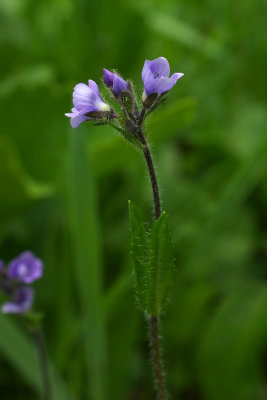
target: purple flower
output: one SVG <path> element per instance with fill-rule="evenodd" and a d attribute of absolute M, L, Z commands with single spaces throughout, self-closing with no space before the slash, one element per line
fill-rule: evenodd
<path fill-rule="evenodd" d="M 169 91 L 184 74 L 182 73 L 175 73 L 169 78 L 170 72 L 170 68 L 167 59 L 163 57 L 160 57 L 156 59 L 151 61 L 146 59 L 142 72 L 142 78 L 144 85 L 145 91 L 143 95 L 143 101 L 149 96 L 155 93 L 159 95 Z"/>
<path fill-rule="evenodd" d="M 43 272 L 43 264 L 41 260 L 33 255 L 30 251 L 26 251 L 11 261 L 8 267 L 7 277 L 12 280 L 17 280 L 24 283 L 29 284 L 38 279 L 42 276 Z"/>
<path fill-rule="evenodd" d="M 4 264 L 3 260 L 0 259 L 0 272 L 4 270 Z"/>
<path fill-rule="evenodd" d="M 104 81 L 108 88 L 112 88 L 111 89 L 116 98 L 120 98 L 123 92 L 125 91 L 129 91 L 128 83 L 124 80 L 116 73 L 114 73 L 104 68 L 103 70 L 104 76 Z"/>
<path fill-rule="evenodd" d="M 73 96 L 73 100 L 74 108 L 72 108 L 71 113 L 66 113 L 65 115 L 71 118 L 71 124 L 73 128 L 77 128 L 81 123 L 87 120 L 93 119 L 96 117 L 93 113 L 99 113 L 101 117 L 101 115 L 111 112 L 111 107 L 103 101 L 100 95 L 99 91 L 98 86 L 93 80 L 89 80 L 87 85 L 83 83 L 79 83 L 74 87 Z M 92 112 L 92 116 L 88 115 Z"/>
<path fill-rule="evenodd" d="M 26 287 L 20 287 L 14 291 L 11 302 L 7 302 L 2 305 L 1 309 L 3 313 L 7 313 L 20 314 L 25 313 L 30 310 L 32 306 L 34 298 L 34 291 L 32 288 Z"/>

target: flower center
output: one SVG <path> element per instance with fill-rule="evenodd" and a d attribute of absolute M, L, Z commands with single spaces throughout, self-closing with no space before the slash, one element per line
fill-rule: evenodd
<path fill-rule="evenodd" d="M 160 78 L 158 77 L 160 76 L 159 72 L 156 71 L 152 74 L 154 75 L 154 79 Z"/>
<path fill-rule="evenodd" d="M 21 276 L 26 276 L 28 272 L 28 269 L 26 264 L 23 263 L 19 265 L 18 270 L 18 274 Z"/>

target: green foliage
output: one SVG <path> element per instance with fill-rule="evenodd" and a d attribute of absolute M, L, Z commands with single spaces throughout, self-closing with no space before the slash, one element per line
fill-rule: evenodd
<path fill-rule="evenodd" d="M 256 395 L 258 399 L 264 398 L 262 391 L 257 379 L 258 371 L 258 365 L 261 360 L 261 350 L 265 345 L 267 332 L 266 327 L 267 318 L 266 314 L 267 292 L 265 286 L 253 286 L 249 286 L 238 290 L 234 293 L 230 294 L 220 306 L 217 313 L 213 315 L 201 342 L 200 347 L 199 358 L 201 377 L 203 383 L 203 387 L 208 399 L 214 399 L 215 396 L 218 400 L 235 395 L 236 400 L 241 400 L 249 399 Z M 223 392 L 218 392 L 218 385 L 223 385 L 224 389 Z M 222 354 L 227 354 L 227 357 L 223 357 Z"/>
<path fill-rule="evenodd" d="M 168 292 L 169 286 L 173 279 L 174 265 L 174 252 L 172 240 L 169 230 L 168 223 L 168 216 L 164 211 L 155 223 L 154 223 L 152 228 L 149 246 L 148 279 L 150 283 L 150 289 L 148 295 L 148 306 L 147 310 L 149 314 L 156 316 L 160 315 L 160 313 L 164 305 Z"/>
<path fill-rule="evenodd" d="M 174 254 L 172 241 L 168 226 L 168 219 L 167 215 L 164 211 L 159 219 L 153 224 L 151 234 L 146 233 L 144 225 L 141 217 L 141 213 L 133 203 L 129 201 L 129 208 L 131 232 L 131 253 L 134 259 L 135 285 L 136 296 L 141 307 L 146 313 L 156 316 L 160 315 L 165 302 L 169 286 L 173 278 L 174 266 Z"/>
<path fill-rule="evenodd" d="M 165 102 L 147 118 L 146 130 L 155 161 L 163 207 L 168 213 L 178 270 L 173 276 L 168 305 L 162 316 L 164 356 L 172 399 L 212 400 L 217 397 L 229 400 L 264 400 L 266 396 L 266 316 L 267 214 L 267 150 L 266 79 L 267 61 L 266 0 L 240 2 L 153 0 L 120 1 L 115 4 L 102 0 L 95 2 L 68 0 L 2 0 L 0 5 L 0 258 L 7 262 L 21 251 L 29 248 L 45 261 L 44 278 L 36 283 L 36 309 L 44 314 L 44 325 L 51 362 L 56 372 L 65 381 L 63 398 L 68 398 L 70 392 L 76 400 L 93 399 L 98 395 L 108 400 L 135 398 L 142 400 L 154 399 L 147 359 L 147 338 L 130 284 L 131 278 L 127 200 L 131 199 L 141 208 L 144 221 L 152 221 L 152 194 L 143 156 L 108 126 L 95 127 L 88 122 L 73 132 L 64 114 L 71 109 L 73 85 L 94 78 L 99 84 L 103 67 L 118 70 L 125 79 L 130 78 L 140 99 L 143 91 L 141 75 L 144 60 L 164 56 L 170 61 L 171 73 L 184 72 L 184 76 L 170 92 Z M 36 400 L 40 384 L 36 355 L 32 346 L 21 341 L 21 327 L 15 319 L 2 316 L 0 333 L 0 374 L 1 400 Z"/>
<path fill-rule="evenodd" d="M 148 252 L 149 238 L 147 234 L 142 220 L 140 211 L 138 210 L 136 205 L 129 201 L 129 210 L 131 233 L 131 240 L 130 247 L 134 262 L 135 280 L 135 292 L 139 303 L 143 310 L 147 310 L 148 302 L 148 295 L 151 290 L 151 282 L 149 274 L 148 257 Z"/>
<path fill-rule="evenodd" d="M 40 372 L 39 364 L 34 343 L 30 336 L 28 338 L 23 329 L 25 330 L 25 325 L 23 328 L 17 325 L 6 316 L 0 316 L 0 328 L 1 332 L 0 339 L 0 346 L 1 352 L 15 367 L 23 376 L 27 382 L 29 386 L 36 390 L 42 396 L 42 382 Z M 66 387 L 57 373 L 50 366 L 50 370 L 53 392 L 56 399 L 61 400 L 71 400 L 72 396 L 68 392 Z"/>

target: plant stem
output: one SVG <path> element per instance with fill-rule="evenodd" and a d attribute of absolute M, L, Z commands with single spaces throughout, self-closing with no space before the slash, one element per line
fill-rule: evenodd
<path fill-rule="evenodd" d="M 157 395 L 157 400 L 168 400 L 168 395 L 166 386 L 164 370 L 163 363 L 161 356 L 160 338 L 159 329 L 159 316 L 149 316 L 150 343 L 151 353 L 154 373 L 155 383 Z"/>
<path fill-rule="evenodd" d="M 151 154 L 150 149 L 147 143 L 144 135 L 141 129 L 140 129 L 139 133 L 139 137 L 141 142 L 144 146 L 145 147 L 143 151 L 148 169 L 150 177 L 150 179 L 152 187 L 154 202 L 155 214 L 155 219 L 159 218 L 161 214 L 161 208 L 159 192 L 156 174 Z"/>
<path fill-rule="evenodd" d="M 42 379 L 43 385 L 43 399 L 46 400 L 52 400 L 52 394 L 50 378 L 46 349 L 44 337 L 43 333 L 41 328 L 39 327 L 32 331 L 32 335 L 35 342 L 39 358 Z"/>
<path fill-rule="evenodd" d="M 155 384 L 157 396 L 157 400 L 167 400 L 168 396 L 165 379 L 165 375 L 164 370 L 161 354 L 162 353 L 160 343 L 160 333 L 159 335 L 160 321 L 159 316 L 154 316 L 150 315 L 148 319 L 149 323 L 150 345 Z M 150 150 L 142 130 L 140 129 L 139 133 L 139 137 L 142 143 L 145 147 L 143 151 L 148 169 L 153 192 L 155 213 L 155 218 L 156 220 L 160 217 L 161 213 L 161 208 L 159 192 L 156 174 Z"/>
<path fill-rule="evenodd" d="M 155 215 L 156 220 L 160 217 L 161 213 L 161 209 L 159 193 L 158 185 L 156 175 L 150 150 L 147 144 L 143 152 L 145 157 L 147 166 L 149 171 L 150 178 L 153 192 L 154 201 Z"/>

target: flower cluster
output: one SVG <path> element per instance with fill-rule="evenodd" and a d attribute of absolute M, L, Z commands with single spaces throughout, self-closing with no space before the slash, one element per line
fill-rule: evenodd
<path fill-rule="evenodd" d="M 184 74 L 180 73 L 174 73 L 170 78 L 170 69 L 168 61 L 163 56 L 151 61 L 146 60 L 142 71 L 142 78 L 144 86 L 144 90 L 142 98 L 143 105 L 141 110 L 138 109 L 138 105 L 130 82 L 123 79 L 116 72 L 112 72 L 107 69 L 103 68 L 103 79 L 104 83 L 110 91 L 114 100 L 120 105 L 120 113 L 116 114 L 112 108 L 104 101 L 99 92 L 98 86 L 94 81 L 89 80 L 88 85 L 81 83 L 77 84 L 74 88 L 73 95 L 73 102 L 74 106 L 71 113 L 64 114 L 71 119 L 71 124 L 73 128 L 77 128 L 82 122 L 89 120 L 94 120 L 101 124 L 111 123 L 114 118 L 118 124 L 113 126 L 121 132 L 127 132 L 134 136 L 138 141 L 138 131 L 144 120 L 147 111 L 153 111 L 160 103 L 163 95 L 169 91 Z"/>
<path fill-rule="evenodd" d="M 14 259 L 6 266 L 2 260 L 0 260 L 0 287 L 5 294 L 9 296 L 11 300 L 3 304 L 1 308 L 2 312 L 5 313 L 24 314 L 30 310 L 33 304 L 34 298 L 34 289 L 29 285 L 39 278 L 43 276 L 43 262 L 38 258 L 33 255 L 34 254 L 29 251 L 24 252 Z"/>

